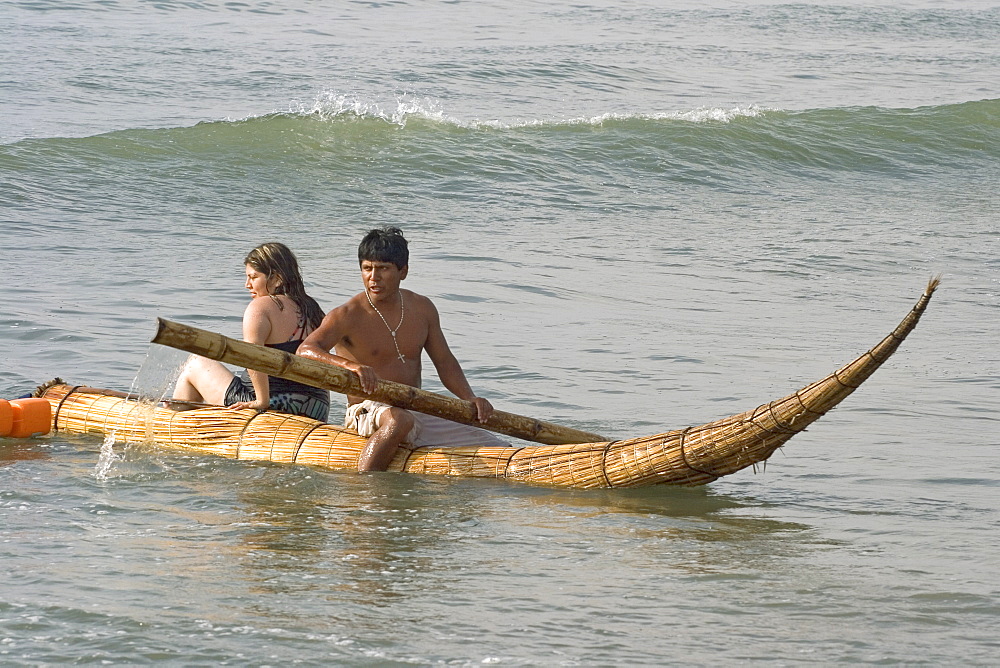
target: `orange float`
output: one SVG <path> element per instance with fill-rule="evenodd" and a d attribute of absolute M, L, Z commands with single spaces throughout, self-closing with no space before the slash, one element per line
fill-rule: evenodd
<path fill-rule="evenodd" d="M 24 438 L 39 434 L 47 434 L 51 428 L 51 405 L 47 400 L 36 398 L 26 398 L 10 401 L 0 400 L 0 436 L 7 436 L 17 438 Z"/>
<path fill-rule="evenodd" d="M 12 431 L 13 425 L 13 410 L 7 400 L 0 399 L 0 437 L 7 436 Z"/>

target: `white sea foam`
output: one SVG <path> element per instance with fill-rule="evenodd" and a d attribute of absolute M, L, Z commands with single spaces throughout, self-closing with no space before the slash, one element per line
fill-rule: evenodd
<path fill-rule="evenodd" d="M 637 120 L 655 121 L 678 120 L 698 123 L 711 122 L 727 123 L 739 118 L 747 118 L 758 117 L 771 110 L 754 105 L 729 108 L 713 107 L 702 107 L 694 110 L 665 112 L 652 114 L 631 112 L 610 112 L 596 116 L 575 118 L 564 122 L 568 124 L 600 126 L 608 122 L 617 122 Z"/>
<path fill-rule="evenodd" d="M 611 122 L 640 121 L 667 121 L 676 120 L 697 123 L 728 123 L 739 118 L 754 118 L 775 110 L 751 104 L 731 107 L 701 107 L 692 110 L 651 113 L 637 112 L 607 112 L 591 116 L 539 119 L 479 119 L 464 120 L 446 113 L 440 100 L 406 94 L 396 95 L 391 103 L 364 99 L 334 91 L 326 91 L 311 102 L 292 100 L 286 113 L 314 116 L 324 119 L 336 119 L 348 116 L 380 120 L 404 127 L 409 119 L 420 119 L 468 129 L 496 129 L 500 130 L 565 125 L 598 126 Z"/>
<path fill-rule="evenodd" d="M 409 118 L 418 118 L 460 126 L 464 125 L 460 120 L 446 115 L 439 102 L 430 98 L 422 98 L 404 94 L 395 96 L 394 102 L 381 102 L 374 100 L 364 100 L 350 95 L 329 91 L 321 94 L 310 103 L 294 100 L 289 104 L 289 113 L 315 116 L 325 119 L 333 119 L 349 116 L 378 119 L 403 127 Z"/>

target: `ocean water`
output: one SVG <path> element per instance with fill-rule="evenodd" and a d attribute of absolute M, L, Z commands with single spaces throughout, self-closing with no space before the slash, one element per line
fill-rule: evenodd
<path fill-rule="evenodd" d="M 350 2 L 0 1 L 0 397 L 16 398 L 56 375 L 80 384 L 127 390 L 146 359 L 164 359 L 149 343 L 158 315 L 238 337 L 245 300 L 242 257 L 262 241 L 282 240 L 297 252 L 310 293 L 329 309 L 360 290 L 355 245 L 373 225 L 399 224 L 411 242 L 409 288 L 431 297 L 473 386 L 499 408 L 621 438 L 703 423 L 753 407 L 818 379 L 879 341 L 910 309 L 933 274 L 944 280 L 922 321 L 892 359 L 840 406 L 759 466 L 701 488 L 579 491 L 488 481 L 385 474 L 359 475 L 199 456 L 152 445 L 126 447 L 87 436 L 0 440 L 0 662 L 4 665 L 780 665 L 823 664 L 996 665 L 1000 617 L 1000 176 L 1000 3 L 987 1 L 697 2 L 375 1 Z"/>

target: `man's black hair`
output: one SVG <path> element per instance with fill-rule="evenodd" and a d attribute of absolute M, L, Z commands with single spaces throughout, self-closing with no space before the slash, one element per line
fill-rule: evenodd
<path fill-rule="evenodd" d="M 362 240 L 358 249 L 359 264 L 366 260 L 374 262 L 388 262 L 393 264 L 400 270 L 408 264 L 408 245 L 401 230 L 396 227 L 387 226 L 370 230 Z"/>

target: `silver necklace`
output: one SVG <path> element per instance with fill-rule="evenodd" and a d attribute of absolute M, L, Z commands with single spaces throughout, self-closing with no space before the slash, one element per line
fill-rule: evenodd
<path fill-rule="evenodd" d="M 374 304 L 367 289 L 365 290 L 369 303 L 383 322 L 391 335 L 397 354 L 399 360 L 404 363 L 406 362 L 405 356 L 400 351 L 397 340 L 397 334 L 403 323 L 405 315 L 405 308 L 402 293 L 399 293 L 400 298 L 401 312 L 400 320 L 395 329 L 391 328 L 384 316 Z"/>

